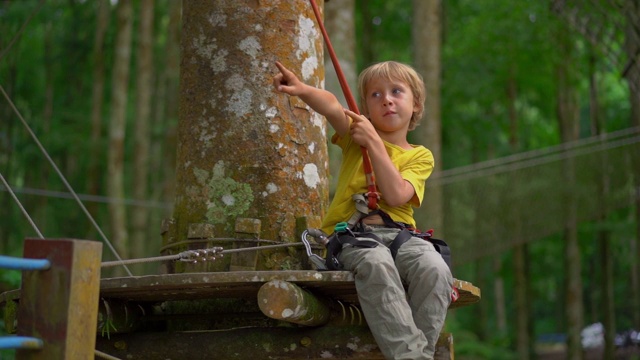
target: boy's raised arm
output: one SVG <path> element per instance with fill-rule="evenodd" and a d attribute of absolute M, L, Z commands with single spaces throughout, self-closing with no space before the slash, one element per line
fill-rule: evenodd
<path fill-rule="evenodd" d="M 308 85 L 299 80 L 296 75 L 285 67 L 279 62 L 275 62 L 280 72 L 273 77 L 273 84 L 275 89 L 280 92 L 293 96 L 297 96 L 315 111 L 326 117 L 329 122 L 334 129 L 340 136 L 344 136 L 349 130 L 349 120 L 345 114 L 342 106 L 333 94 L 325 90 L 316 88 Z"/>

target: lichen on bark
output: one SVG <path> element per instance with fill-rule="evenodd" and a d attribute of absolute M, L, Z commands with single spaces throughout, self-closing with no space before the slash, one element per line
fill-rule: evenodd
<path fill-rule="evenodd" d="M 205 170 L 197 168 L 193 170 L 198 184 L 203 193 L 206 194 L 206 221 L 212 224 L 220 224 L 231 223 L 233 218 L 241 215 L 249 209 L 254 199 L 252 190 L 249 184 L 239 182 L 229 177 L 225 177 L 225 166 L 224 161 L 218 161 L 214 166 L 211 174 Z"/>

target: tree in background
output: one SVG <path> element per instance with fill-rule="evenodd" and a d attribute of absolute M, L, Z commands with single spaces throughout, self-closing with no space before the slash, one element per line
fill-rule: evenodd
<path fill-rule="evenodd" d="M 423 119 L 413 135 L 418 141 L 433 153 L 435 164 L 432 176 L 438 176 L 443 167 L 441 154 L 442 150 L 441 99 L 441 84 L 442 68 L 441 64 L 442 22 L 442 5 L 440 0 L 413 0 L 413 13 L 414 19 L 412 28 L 413 60 L 417 71 L 423 76 L 427 94 Z M 418 218 L 423 225 L 436 229 L 438 237 L 446 237 L 446 231 L 442 217 L 444 213 L 443 209 L 442 190 L 440 186 L 429 186 L 430 182 L 428 180 L 424 207 Z"/>
<path fill-rule="evenodd" d="M 565 305 L 568 341 L 568 349 L 567 358 L 571 360 L 583 359 L 581 336 L 581 331 L 584 324 L 583 317 L 583 305 L 580 250 L 578 242 L 578 234 L 575 195 L 567 190 L 563 199 L 564 207 L 564 231 L 565 255 L 564 259 L 565 269 L 566 293 Z M 574 42 L 570 39 L 565 27 L 559 26 L 557 36 L 561 47 L 561 51 L 556 68 L 556 76 L 558 89 L 556 103 L 560 132 L 563 143 L 569 143 L 575 141 L 579 138 L 579 110 L 578 97 L 576 89 L 576 75 L 573 65 L 575 58 Z M 564 172 L 565 185 L 575 183 L 576 172 L 575 165 L 571 158 L 565 159 Z"/>
<path fill-rule="evenodd" d="M 103 121 L 105 82 L 105 38 L 109 22 L 111 10 L 109 0 L 98 0 L 96 8 L 96 27 L 93 48 L 92 95 L 91 108 L 91 124 L 89 161 L 87 177 L 87 193 L 91 195 L 99 195 L 101 188 L 100 167 L 105 151 L 102 140 L 103 136 Z M 93 216 L 97 216 L 98 207 L 96 203 L 90 203 L 87 208 Z"/>
<path fill-rule="evenodd" d="M 112 84 L 111 117 L 109 131 L 108 171 L 107 182 L 107 195 L 114 199 L 125 199 L 124 182 L 124 173 L 125 169 L 124 158 L 126 124 L 127 118 L 126 114 L 128 98 L 132 41 L 133 13 L 133 8 L 130 0 L 120 0 L 116 8 L 117 24 L 117 39 L 115 45 L 115 57 Z M 111 239 L 116 250 L 122 258 L 128 258 L 131 252 L 127 226 L 126 206 L 121 202 L 114 202 L 109 204 Z M 116 272 L 121 270 L 117 268 Z"/>
<path fill-rule="evenodd" d="M 154 0 L 141 0 L 139 9 L 140 17 L 139 23 L 136 76 L 136 107 L 134 140 L 135 139 L 134 151 L 136 155 L 133 162 L 133 198 L 141 200 L 146 199 L 150 196 L 148 190 L 149 186 L 150 149 L 151 135 L 150 129 L 153 88 L 152 83 L 154 71 L 153 53 L 154 49 L 153 42 L 154 36 L 153 32 L 154 22 Z M 131 213 L 132 244 L 131 255 L 136 258 L 144 257 L 148 243 L 147 232 L 149 213 L 140 209 L 136 209 Z"/>
<path fill-rule="evenodd" d="M 330 34 L 331 42 L 347 82 L 355 98 L 358 99 L 357 88 L 357 82 L 358 72 L 356 60 L 356 38 L 355 15 L 355 0 L 344 0 L 342 1 L 326 1 L 324 8 L 324 23 L 328 34 Z M 325 75 L 325 88 L 335 94 L 346 109 L 347 104 L 338 80 L 334 66 L 327 51 L 326 50 L 324 55 Z M 337 181 L 337 175 L 341 165 L 340 147 L 330 144 L 331 135 L 336 132 L 331 128 L 328 138 L 329 142 L 328 149 L 330 161 L 329 164 L 330 174 L 329 178 L 330 184 L 330 192 L 332 197 Z"/>

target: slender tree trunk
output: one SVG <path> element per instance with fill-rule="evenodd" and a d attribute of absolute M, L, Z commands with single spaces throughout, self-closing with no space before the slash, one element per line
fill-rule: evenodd
<path fill-rule="evenodd" d="M 507 330 L 506 302 L 504 280 L 503 276 L 497 276 L 494 281 L 494 288 L 495 306 L 497 329 L 500 334 L 506 334 Z M 493 272 L 496 274 L 500 274 L 502 269 L 502 260 L 499 256 L 495 256 L 493 260 Z"/>
<path fill-rule="evenodd" d="M 514 230 L 512 235 L 516 243 L 513 249 L 514 275 L 515 283 L 516 329 L 516 339 L 518 358 L 522 360 L 527 360 L 531 358 L 531 342 L 529 308 L 529 301 L 530 295 L 528 290 L 529 286 L 528 281 L 528 248 L 527 244 L 523 243 L 522 222 L 520 209 L 516 207 L 514 210 Z M 509 69 L 509 76 L 507 84 L 506 92 L 508 104 L 507 105 L 509 116 L 509 142 L 512 153 L 517 153 L 520 146 L 518 132 L 518 118 L 516 106 L 517 94 L 517 85 L 516 80 L 515 65 L 512 64 Z M 524 179 L 515 179 L 514 182 L 521 183 L 525 181 Z"/>
<path fill-rule="evenodd" d="M 109 210 L 111 229 L 111 241 L 121 258 L 129 258 L 129 248 L 127 232 L 126 209 L 122 201 L 125 197 L 124 188 L 124 168 L 123 164 L 128 87 L 130 67 L 133 14 L 131 0 L 119 0 L 117 7 L 117 37 L 115 45 L 115 58 L 112 85 L 112 111 L 110 124 L 109 141 L 107 195 L 115 201 L 109 204 Z M 116 269 L 116 273 L 120 272 L 120 267 Z"/>
<path fill-rule="evenodd" d="M 569 157 L 564 161 L 564 171 L 565 197 L 563 201 L 565 207 L 564 220 L 564 230 L 565 252 L 564 258 L 566 282 L 566 298 L 567 348 L 567 360 L 583 360 L 581 341 L 581 330 L 583 326 L 583 305 L 581 271 L 581 260 L 577 232 L 577 214 L 575 198 L 571 190 L 575 181 L 575 165 L 573 159 Z M 558 90 L 557 95 L 557 112 L 562 142 L 566 143 L 577 140 L 579 131 L 577 94 L 573 83 L 571 42 L 567 40 L 567 35 L 563 32 L 558 37 L 562 53 L 560 62 L 556 68 L 556 78 Z"/>
<path fill-rule="evenodd" d="M 627 0 L 625 3 L 625 12 L 627 21 L 627 25 L 625 31 L 625 50 L 628 56 L 629 66 L 625 74 L 629 89 L 631 112 L 630 126 L 635 127 L 640 127 L 640 2 L 637 0 Z M 640 267 L 637 259 L 640 259 L 640 157 L 635 157 L 632 161 L 632 165 L 635 170 L 634 175 L 634 185 L 636 190 L 635 205 L 635 212 L 636 232 L 633 246 L 637 251 L 634 263 L 635 273 L 630 277 L 636 280 L 632 282 L 633 305 L 633 316 L 635 328 L 640 328 Z"/>
<path fill-rule="evenodd" d="M 20 210 L 13 204 L 14 200 L 11 197 L 8 191 L 0 191 L 0 216 L 3 220 L 3 226 L 0 226 L 0 254 L 9 254 L 9 250 L 13 248 L 13 243 L 17 238 L 11 234 L 15 233 L 15 225 L 17 222 L 13 220 L 14 210 L 16 213 Z M 11 186 L 12 182 L 12 166 L 14 155 L 14 145 L 8 141 L 0 141 L 0 173 Z M 16 57 L 10 52 L 2 58 L 6 68 L 6 77 L 1 84 L 6 92 L 10 97 L 13 92 L 16 80 L 16 74 L 18 74 Z M 11 121 L 0 121 L 0 133 L 4 133 L 11 139 L 13 135 L 17 117 L 13 114 L 13 110 L 8 106 L 0 106 L 0 115 L 2 119 L 7 119 Z M 7 35 L 0 37 L 0 49 L 5 49 L 11 40 Z M 9 27 L 6 23 L 0 22 L 0 33 L 10 33 Z M 3 96 L 0 101 L 6 101 Z"/>
<path fill-rule="evenodd" d="M 598 208 L 600 213 L 597 216 L 597 221 L 600 225 L 597 233 L 598 251 L 600 259 L 598 268 L 602 269 L 601 287 L 602 303 L 601 307 L 603 323 L 605 330 L 605 350 L 603 359 L 609 360 L 613 360 L 615 356 L 615 335 L 616 331 L 615 320 L 615 311 L 613 289 L 613 256 L 610 243 L 611 239 L 610 231 L 605 228 L 608 213 L 606 200 L 609 196 L 608 162 L 606 153 L 600 154 L 600 163 L 598 167 L 600 170 L 600 180 L 598 192 Z M 590 94 L 589 98 L 590 104 L 590 112 L 591 136 L 597 136 L 604 135 L 605 131 L 599 113 L 600 113 L 598 97 L 598 90 L 595 67 L 596 59 L 592 52 L 589 58 L 589 69 L 590 73 L 589 82 Z"/>
<path fill-rule="evenodd" d="M 53 117 L 54 91 L 54 76 L 55 69 L 54 65 L 56 56 L 55 51 L 55 46 L 53 46 L 53 24 L 49 20 L 45 25 L 44 50 L 45 64 L 44 68 L 45 78 L 45 91 L 44 89 L 45 100 L 42 118 L 42 126 L 41 130 L 43 134 L 49 134 Z M 34 220 L 40 231 L 44 234 L 48 233 L 47 219 L 48 197 L 42 195 L 38 200 Z M 50 170 L 50 165 L 45 161 L 39 161 L 41 168 L 37 173 L 38 179 L 36 182 L 36 187 L 42 189 L 47 189 Z"/>
<path fill-rule="evenodd" d="M 152 178 L 151 198 L 157 202 L 169 204 L 174 201 L 175 187 L 176 131 L 178 119 L 179 80 L 180 48 L 180 34 L 182 1 L 168 1 L 168 8 L 169 20 L 166 26 L 159 29 L 160 32 L 166 33 L 164 45 L 156 56 L 156 63 L 160 64 L 156 73 L 153 118 L 151 153 L 151 173 L 160 175 Z M 153 211 L 149 223 L 154 224 L 160 223 L 162 219 L 170 217 L 170 212 L 164 209 Z M 158 233 L 158 229 L 150 226 L 147 233 L 152 237 Z"/>
<path fill-rule="evenodd" d="M 178 119 L 179 81 L 180 67 L 180 40 L 182 1 L 169 1 L 168 6 L 169 20 L 165 28 L 158 29 L 166 34 L 164 45 L 157 56 L 155 61 L 159 65 L 156 74 L 156 83 L 154 96 L 153 123 L 151 154 L 151 173 L 160 175 L 152 181 L 151 198 L 157 202 L 170 203 L 174 200 L 175 186 L 176 130 Z M 153 214 L 166 218 L 171 215 L 162 210 Z"/>
<path fill-rule="evenodd" d="M 325 5 L 325 9 L 324 24 L 329 35 L 335 52 L 350 89 L 357 99 L 357 76 L 355 26 L 355 0 L 342 0 L 340 1 L 328 1 Z M 324 60 L 325 70 L 325 88 L 337 96 L 346 109 L 347 104 L 337 77 L 336 72 L 328 52 L 325 52 Z M 339 146 L 328 144 L 330 178 L 330 195 L 332 198 L 338 179 L 337 175 L 341 165 L 341 151 Z M 328 140 L 335 131 L 331 128 Z"/>
<path fill-rule="evenodd" d="M 183 3 L 182 57 L 176 200 L 173 220 L 168 222 L 164 237 L 167 251 L 177 251 L 181 245 L 172 245 L 177 242 L 207 238 L 233 237 L 238 229 L 234 224 L 250 222 L 260 238 L 282 242 L 297 241 L 296 224 L 318 227 L 328 199 L 326 125 L 323 118 L 309 109 L 300 99 L 276 93 L 272 86 L 272 77 L 277 72 L 274 61 L 280 61 L 309 85 L 319 87 L 324 79 L 322 38 L 308 2 L 262 2 L 248 6 L 233 0 L 211 1 L 188 1 Z M 300 255 L 283 251 L 263 252 L 254 259 L 245 259 L 243 267 L 262 269 L 300 268 Z M 230 262 L 208 263 L 206 269 L 187 266 L 186 271 L 216 271 L 234 269 Z"/>
<path fill-rule="evenodd" d="M 143 201 L 148 199 L 148 182 L 150 137 L 149 126 L 151 109 L 153 63 L 153 26 L 154 0 L 141 0 L 140 5 L 140 12 L 138 46 L 137 53 L 137 97 L 135 127 L 134 168 L 133 191 L 135 199 Z M 140 206 L 131 213 L 132 225 L 132 256 L 137 258 L 146 256 L 148 219 L 149 209 Z"/>
<path fill-rule="evenodd" d="M 109 0 L 99 0 L 96 5 L 97 13 L 97 20 L 93 51 L 93 67 L 91 124 L 89 168 L 87 175 L 87 192 L 91 195 L 98 195 L 100 192 L 100 165 L 104 160 L 103 143 L 103 110 L 105 79 L 104 48 L 104 40 L 108 25 L 111 10 L 111 6 Z M 87 210 L 96 218 L 98 207 L 96 203 L 92 202 L 87 204 Z M 92 227 L 88 236 L 89 239 L 94 231 Z"/>
<path fill-rule="evenodd" d="M 441 122 L 441 77 L 442 67 L 441 63 L 442 31 L 442 4 L 440 0 L 413 0 L 413 17 L 414 21 L 412 31 L 414 48 L 413 60 L 417 71 L 423 76 L 427 94 L 424 115 L 420 125 L 416 130 L 416 138 L 434 154 L 435 166 L 432 176 L 437 176 L 443 169 L 441 150 L 442 145 Z M 446 232 L 443 215 L 444 215 L 442 185 L 430 186 L 428 182 L 425 194 L 425 203 L 429 204 L 416 214 L 418 223 L 423 223 L 423 227 L 436 229 L 438 236 L 446 238 Z"/>
<path fill-rule="evenodd" d="M 170 16 L 167 31 L 167 41 L 165 47 L 165 62 L 163 86 L 165 92 L 161 99 L 165 99 L 165 103 L 163 120 L 164 136 L 162 152 L 163 156 L 161 171 L 163 180 L 162 185 L 159 189 L 162 190 L 162 195 L 161 200 L 167 202 L 172 202 L 175 197 L 175 190 L 176 184 L 175 180 L 176 162 L 177 136 L 180 70 L 180 43 L 182 11 L 182 3 L 179 1 L 171 1 L 169 4 L 169 12 Z"/>
<path fill-rule="evenodd" d="M 361 30 L 362 37 L 359 41 L 359 47 L 363 65 L 366 67 L 370 65 L 374 62 L 375 58 L 373 50 L 371 35 L 373 31 L 372 15 L 369 6 L 370 0 L 356 0 L 356 6 L 359 10 L 363 19 L 362 26 L 362 32 Z"/>

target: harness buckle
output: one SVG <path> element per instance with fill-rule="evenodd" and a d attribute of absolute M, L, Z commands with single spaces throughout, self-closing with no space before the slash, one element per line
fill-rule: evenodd
<path fill-rule="evenodd" d="M 334 232 L 338 233 L 339 232 L 343 232 L 348 230 L 349 228 L 349 224 L 346 222 L 340 222 L 336 224 L 334 228 Z"/>

